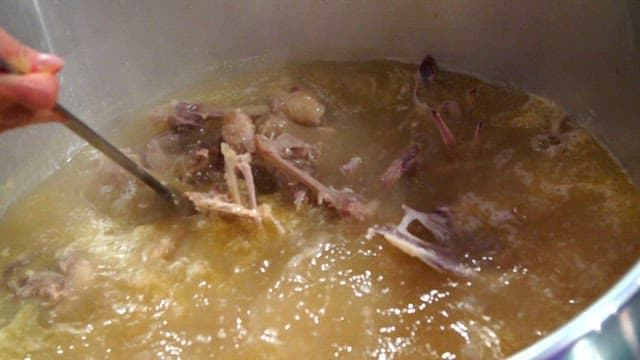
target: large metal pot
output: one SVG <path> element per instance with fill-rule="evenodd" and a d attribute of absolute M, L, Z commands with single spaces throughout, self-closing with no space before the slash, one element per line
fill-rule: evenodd
<path fill-rule="evenodd" d="M 98 129 L 105 131 L 119 114 L 153 101 L 172 89 L 180 88 L 230 61 L 263 56 L 278 59 L 306 58 L 343 59 L 395 58 L 415 62 L 428 52 L 450 67 L 500 81 L 512 82 L 533 92 L 555 100 L 590 128 L 613 152 L 637 184 L 640 179 L 640 100 L 640 4 L 636 1 L 515 1 L 505 2 L 469 0 L 452 2 L 432 1 L 360 1 L 282 0 L 277 1 L 225 0 L 172 1 L 168 0 L 108 1 L 91 0 L 79 1 L 0 0 L 0 24 L 32 46 L 61 54 L 67 61 L 63 76 L 62 102 Z M 512 358 L 640 358 L 640 263 L 634 268 L 597 302 L 566 325 Z M 17 196 L 61 165 L 80 143 L 63 129 L 49 125 L 20 130 L 0 136 L 0 215 Z"/>

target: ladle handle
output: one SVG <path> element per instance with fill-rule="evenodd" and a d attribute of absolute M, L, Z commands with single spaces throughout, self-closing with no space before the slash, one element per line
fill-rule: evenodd
<path fill-rule="evenodd" d="M 64 116 L 66 120 L 63 124 L 74 133 L 79 136 L 119 165 L 134 175 L 150 187 L 160 195 L 173 199 L 173 192 L 130 158 L 124 154 L 116 147 L 101 136 L 61 105 L 56 103 L 54 110 Z"/>
<path fill-rule="evenodd" d="M 174 192 L 127 156 L 112 144 L 102 137 L 73 114 L 57 102 L 54 108 L 55 111 L 64 117 L 66 121 L 63 122 L 65 126 L 129 172 L 138 178 L 160 195 L 168 199 L 175 204 L 178 198 Z M 0 59 L 0 70 L 5 69 L 14 73 L 20 73 Z"/>

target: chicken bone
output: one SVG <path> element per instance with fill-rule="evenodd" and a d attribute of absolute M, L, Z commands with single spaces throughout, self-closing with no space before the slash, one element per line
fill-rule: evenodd
<path fill-rule="evenodd" d="M 246 152 L 254 152 L 255 148 L 254 143 L 255 127 L 250 117 L 242 109 L 236 109 L 223 117 L 222 134 L 223 141 L 227 143 L 237 152 L 243 153 Z"/>
<path fill-rule="evenodd" d="M 324 201 L 331 207 L 338 211 L 342 215 L 352 216 L 357 219 L 362 220 L 372 214 L 377 206 L 377 202 L 364 203 L 353 191 L 346 189 L 339 191 L 333 188 L 326 186 L 310 175 L 297 167 L 282 157 L 274 142 L 261 135 L 256 135 L 256 147 L 257 153 L 268 163 L 291 179 L 303 184 L 316 194 L 317 198 L 317 202 L 320 206 Z"/>
<path fill-rule="evenodd" d="M 251 162 L 251 155 L 247 153 L 239 155 L 226 143 L 221 143 L 221 149 L 225 162 L 225 180 L 227 184 L 229 195 L 220 193 L 213 191 L 208 193 L 194 192 L 185 192 L 186 197 L 193 202 L 198 212 L 215 212 L 253 219 L 257 224 L 261 224 L 265 220 L 271 223 L 281 235 L 285 231 L 280 223 L 273 215 L 270 206 L 266 204 L 257 205 L 255 186 L 250 164 Z M 241 195 L 238 176 L 236 170 L 242 174 L 246 185 L 248 199 L 243 200 Z"/>
<path fill-rule="evenodd" d="M 418 156 L 420 151 L 420 147 L 417 143 L 411 146 L 390 164 L 380 179 L 383 186 L 388 188 L 392 186 L 401 178 L 403 174 L 415 168 L 418 162 Z"/>
<path fill-rule="evenodd" d="M 440 134 L 443 141 L 448 148 L 451 149 L 455 148 L 456 144 L 456 140 L 452 132 L 446 124 L 443 119 L 439 112 L 433 109 L 431 113 L 432 114 L 432 118 Z"/>
<path fill-rule="evenodd" d="M 368 229 L 366 238 L 371 239 L 377 235 L 381 235 L 390 243 L 405 253 L 420 260 L 437 271 L 453 274 L 464 277 L 474 276 L 474 271 L 459 261 L 458 257 L 453 250 L 450 243 L 454 234 L 451 211 L 446 208 L 441 208 L 432 213 L 424 213 L 403 205 L 404 215 L 400 223 L 396 226 L 390 225 L 380 226 L 376 225 Z M 439 244 L 430 243 L 410 233 L 408 228 L 415 220 L 431 232 Z"/>
<path fill-rule="evenodd" d="M 267 204 L 262 204 L 253 209 L 247 208 L 240 204 L 235 203 L 230 200 L 228 195 L 213 191 L 208 193 L 194 192 L 188 192 L 184 194 L 193 202 L 198 212 L 207 213 L 218 213 L 251 219 L 260 225 L 265 219 L 274 226 L 279 234 L 285 233 L 285 229 L 277 219 L 272 215 L 271 207 Z"/>

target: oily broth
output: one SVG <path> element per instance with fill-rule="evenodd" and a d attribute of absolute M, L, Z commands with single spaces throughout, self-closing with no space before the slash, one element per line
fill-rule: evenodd
<path fill-rule="evenodd" d="M 188 99 L 226 105 L 265 104 L 270 97 L 295 85 L 312 90 L 327 106 L 326 123 L 334 130 L 293 127 L 292 132 L 303 140 L 323 144 L 317 178 L 337 188 L 347 187 L 382 204 L 374 217 L 363 222 L 339 218 L 329 210 L 311 205 L 296 213 L 289 199 L 279 194 L 260 195 L 259 202 L 268 202 L 288 231 L 283 237 L 244 222 L 201 215 L 186 217 L 166 212 L 146 187 L 134 188 L 143 205 L 126 212 L 112 206 L 115 198 L 95 195 L 109 193 L 100 157 L 89 148 L 79 154 L 64 168 L 12 206 L 0 223 L 0 268 L 5 268 L 22 256 L 30 259 L 33 270 L 53 269 L 57 255 L 69 248 L 91 264 L 93 279 L 53 307 L 42 307 L 38 299 L 17 299 L 4 287 L 0 299 L 0 352 L 2 358 L 200 358 L 365 358 L 503 358 L 549 333 L 594 301 L 630 267 L 640 253 L 639 236 L 640 196 L 628 178 L 596 140 L 564 118 L 565 114 L 553 104 L 515 89 L 484 82 L 464 75 L 443 72 L 434 87 L 419 94 L 431 104 L 453 99 L 462 101 L 468 89 L 476 87 L 480 95 L 471 121 L 445 119 L 460 143 L 456 154 L 447 153 L 430 118 L 414 110 L 411 101 L 413 65 L 382 61 L 362 63 L 310 63 L 289 65 L 212 84 Z M 462 214 L 465 240 L 481 270 L 477 278 L 467 279 L 441 274 L 394 248 L 381 237 L 365 240 L 367 226 L 399 222 L 402 203 L 425 212 L 446 204 Z M 424 140 L 423 159 L 417 173 L 403 178 L 389 191 L 379 187 L 376 180 L 417 134 Z M 138 116 L 123 127 L 121 139 L 136 153 L 157 130 L 148 126 L 148 116 Z M 534 137 L 557 125 L 570 136 L 570 143 L 539 151 Z M 357 155 L 364 161 L 354 176 L 343 176 L 337 167 Z M 480 148 L 470 147 L 475 121 L 484 120 Z"/>

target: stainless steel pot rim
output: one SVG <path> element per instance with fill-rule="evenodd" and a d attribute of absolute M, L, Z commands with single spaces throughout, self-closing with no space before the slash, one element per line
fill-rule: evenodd
<path fill-rule="evenodd" d="M 620 316 L 619 312 L 626 307 L 640 285 L 640 260 L 616 284 L 594 303 L 564 325 L 539 341 L 512 356 L 509 360 L 564 358 L 567 352 L 571 351 L 577 356 L 581 352 L 576 346 L 585 340 L 584 346 L 585 355 L 593 356 L 594 347 L 590 346 L 586 337 L 593 332 L 600 332 L 605 321 L 613 316 Z M 586 356 L 581 358 L 590 358 Z"/>
<path fill-rule="evenodd" d="M 586 0 L 579 2 L 525 1 L 502 2 L 456 1 L 389 2 L 384 0 L 331 2 L 290 0 L 268 1 L 237 0 L 233 2 L 146 0 L 125 3 L 94 0 L 77 2 L 26 0 L 0 2 L 0 24 L 32 45 L 64 55 L 67 62 L 62 98 L 64 103 L 83 117 L 91 118 L 96 126 L 109 119 L 95 117 L 99 114 L 113 115 L 113 109 L 133 109 L 148 100 L 150 90 L 190 82 L 195 69 L 205 60 L 216 61 L 236 59 L 271 52 L 288 57 L 295 53 L 334 54 L 336 49 L 351 49 L 355 46 L 382 57 L 394 54 L 401 59 L 418 59 L 427 51 L 438 55 L 438 60 L 493 79 L 509 80 L 533 92 L 555 100 L 572 114 L 587 114 L 586 122 L 628 171 L 636 185 L 640 185 L 640 144 L 637 140 L 640 82 L 640 10 L 637 0 L 613 1 Z M 640 359 L 640 266 L 639 262 L 600 298 L 563 326 L 515 355 L 510 359 L 575 358 L 622 358 L 616 346 L 628 346 L 627 357 Z M 79 146 L 63 128 L 44 127 L 19 131 L 18 135 L 0 140 L 0 214 L 20 193 L 41 181 L 66 159 L 67 155 Z M 597 345 L 611 349 L 610 355 L 606 357 Z M 36 147 L 25 147 L 28 143 L 42 144 Z M 609 330 L 615 330 L 610 338 L 606 335 Z M 593 351 L 585 357 L 584 349 Z M 93 71 L 98 65 L 103 71 Z"/>

